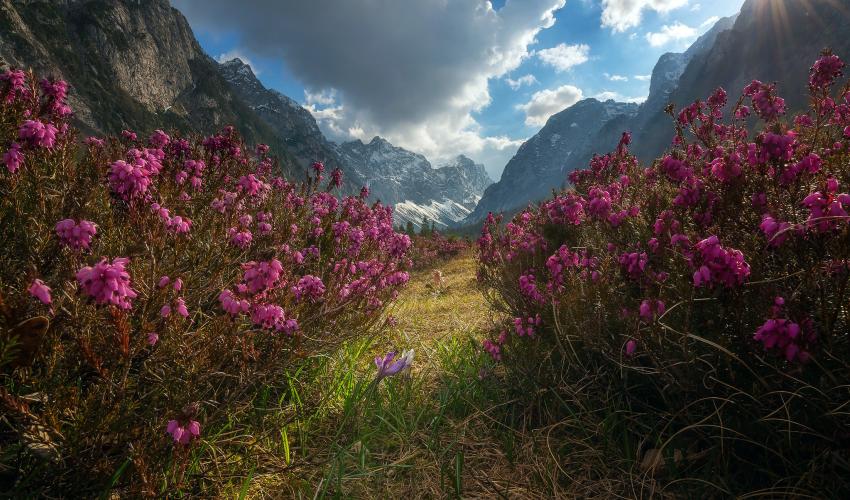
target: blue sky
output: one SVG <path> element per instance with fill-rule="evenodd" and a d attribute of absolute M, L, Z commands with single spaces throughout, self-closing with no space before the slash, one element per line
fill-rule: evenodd
<path fill-rule="evenodd" d="M 223 60 L 237 55 L 247 61 L 264 84 L 297 100 L 313 111 L 324 133 L 334 140 L 368 139 L 380 134 L 395 144 L 424 154 L 436 164 L 462 153 L 483 162 L 495 180 L 523 140 L 536 133 L 550 115 L 586 97 L 641 101 L 649 90 L 648 76 L 661 53 L 683 50 L 720 17 L 736 14 L 744 0 L 566 0 L 474 0 L 350 0 L 344 3 L 322 0 L 309 2 L 261 0 L 236 4 L 227 0 L 174 0 L 175 6 L 185 13 L 202 46 L 210 55 Z"/>

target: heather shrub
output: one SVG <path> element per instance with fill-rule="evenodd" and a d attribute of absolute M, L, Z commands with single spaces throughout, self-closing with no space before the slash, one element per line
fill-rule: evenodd
<path fill-rule="evenodd" d="M 391 208 L 367 202 L 368 192 L 342 198 L 333 194 L 343 181 L 339 170 L 326 174 L 317 162 L 310 178 L 296 184 L 278 176 L 279 168 L 264 144 L 250 150 L 232 127 L 205 139 L 156 131 L 146 139 L 129 130 L 118 137 L 90 138 L 78 143 L 65 100 L 67 85 L 60 81 L 39 80 L 17 69 L 0 76 L 0 396 L 0 490 L 33 494 L 61 493 L 87 496 L 115 485 L 134 496 L 171 494 L 177 491 L 213 496 L 216 492 L 213 476 L 227 475 L 227 467 L 240 468 L 239 456 L 252 456 L 284 469 L 290 463 L 276 465 L 259 426 L 247 430 L 242 418 L 272 419 L 273 441 L 279 444 L 286 425 L 252 409 L 273 397 L 282 401 L 296 393 L 277 390 L 291 381 L 304 360 L 332 352 L 340 343 L 369 336 L 383 324 L 382 311 L 407 281 L 409 237 L 393 232 Z"/>
<path fill-rule="evenodd" d="M 425 269 L 433 267 L 458 256 L 463 252 L 472 249 L 472 244 L 468 239 L 456 237 L 452 235 L 447 236 L 435 231 L 427 235 L 416 235 L 412 237 L 412 244 L 409 255 L 415 269 Z"/>
<path fill-rule="evenodd" d="M 811 108 L 786 120 L 784 102 L 774 85 L 755 81 L 731 104 L 722 88 L 674 114 L 675 132 L 671 151 L 644 168 L 628 150 L 630 135 L 625 132 L 615 152 L 593 158 L 588 169 L 571 173 L 572 188 L 504 223 L 489 216 L 479 240 L 479 280 L 493 306 L 513 318 L 484 342 L 484 350 L 503 366 L 505 380 L 522 404 L 523 421 L 530 426 L 548 426 L 547 446 L 565 458 L 578 446 L 598 450 L 597 479 L 617 482 L 624 496 L 662 494 L 738 495 L 742 494 L 844 496 L 850 493 L 850 456 L 848 308 L 850 254 L 850 91 L 839 83 L 844 63 L 826 51 L 810 70 Z M 571 481 L 566 458 L 556 472 L 563 481 Z"/>

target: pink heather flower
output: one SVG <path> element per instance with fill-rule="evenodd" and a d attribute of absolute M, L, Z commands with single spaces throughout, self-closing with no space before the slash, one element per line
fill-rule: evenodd
<path fill-rule="evenodd" d="M 175 216 L 168 219 L 165 227 L 176 234 L 187 234 L 191 231 L 192 221 L 188 217 L 180 216 Z"/>
<path fill-rule="evenodd" d="M 188 318 L 189 314 L 184 300 L 182 297 L 178 297 L 175 302 L 175 309 L 178 314 L 184 318 Z"/>
<path fill-rule="evenodd" d="M 147 341 L 150 346 L 155 346 L 159 339 L 159 335 L 155 332 L 151 332 L 147 334 Z"/>
<path fill-rule="evenodd" d="M 88 136 L 84 141 L 85 144 L 91 147 L 96 148 L 101 148 L 105 146 L 105 140 L 94 136 Z"/>
<path fill-rule="evenodd" d="M 257 144 L 256 149 L 258 155 L 263 155 L 269 152 L 269 146 L 265 144 L 259 143 L 261 144 Z"/>
<path fill-rule="evenodd" d="M 519 279 L 519 287 L 523 295 L 540 304 L 544 304 L 547 300 L 537 287 L 534 274 L 528 273 L 520 276 Z"/>
<path fill-rule="evenodd" d="M 801 203 L 811 211 L 807 222 L 809 228 L 813 228 L 818 232 L 826 232 L 836 228 L 839 222 L 846 222 L 848 215 L 847 208 L 850 208 L 850 194 L 844 193 L 836 195 L 834 193 L 838 188 L 838 182 L 833 180 L 833 185 L 829 187 L 833 192 L 827 192 L 825 196 L 819 191 L 809 194 Z"/>
<path fill-rule="evenodd" d="M 395 359 L 396 353 L 392 351 L 383 356 L 377 356 L 374 361 L 377 369 L 377 381 L 389 376 L 393 376 L 411 367 L 415 353 L 413 349 L 411 349 L 403 352 L 401 357 Z"/>
<path fill-rule="evenodd" d="M 187 445 L 194 439 L 199 438 L 200 434 L 200 424 L 195 420 L 189 420 L 188 424 L 184 426 L 176 420 L 170 420 L 167 425 L 167 433 L 171 435 L 175 443 Z"/>
<path fill-rule="evenodd" d="M 219 301 L 223 309 L 230 315 L 235 316 L 241 313 L 247 313 L 250 309 L 250 304 L 247 300 L 238 298 L 229 290 L 223 290 L 219 296 Z"/>
<path fill-rule="evenodd" d="M 19 139 L 25 142 L 32 147 L 53 148 L 58 130 L 51 122 L 46 124 L 36 120 L 26 120 L 19 129 Z"/>
<path fill-rule="evenodd" d="M 177 278 L 174 282 L 173 287 L 174 290 L 178 292 L 182 290 L 183 286 L 183 281 L 181 278 Z"/>
<path fill-rule="evenodd" d="M 286 318 L 285 312 L 281 306 L 274 304 L 256 304 L 252 307 L 251 314 L 251 319 L 254 324 L 263 328 L 272 329 L 283 332 L 290 335 L 296 332 L 298 328 L 298 324 L 296 320 L 292 318 Z"/>
<path fill-rule="evenodd" d="M 779 247 L 787 240 L 791 233 L 790 232 L 791 224 L 787 222 L 780 222 L 776 220 L 768 214 L 765 214 L 759 227 L 768 239 L 768 247 Z"/>
<path fill-rule="evenodd" d="M 291 289 L 297 300 L 298 299 L 306 298 L 314 301 L 320 298 L 325 292 L 325 287 L 321 279 L 318 277 L 310 275 L 305 275 L 299 279 L 298 283 Z"/>
<path fill-rule="evenodd" d="M 624 349 L 624 353 L 626 357 L 632 357 L 635 355 L 637 348 L 637 340 L 631 339 L 626 342 Z"/>
<path fill-rule="evenodd" d="M 121 134 L 124 139 L 128 141 L 136 141 L 137 139 L 137 134 L 134 132 L 127 130 L 122 130 Z"/>
<path fill-rule="evenodd" d="M 696 254 L 694 258 L 701 263 L 693 275 L 694 286 L 698 288 L 704 286 L 711 286 L 715 283 L 721 284 L 726 287 L 731 288 L 742 284 L 750 276 L 750 268 L 744 259 L 743 253 L 738 250 L 731 248 L 727 249 L 722 247 L 717 236 L 711 236 L 695 244 Z"/>
<path fill-rule="evenodd" d="M 666 311 L 666 306 L 664 302 L 660 300 L 643 300 L 639 307 L 639 315 L 642 320 L 647 323 L 651 322 L 655 316 L 660 316 Z"/>
<path fill-rule="evenodd" d="M 93 266 L 85 266 L 76 273 L 76 278 L 84 293 L 94 299 L 97 304 L 104 305 L 114 305 L 122 309 L 131 309 L 131 302 L 138 294 L 131 288 L 130 277 L 126 269 L 130 259 L 119 257 L 109 263 L 105 257 Z"/>
<path fill-rule="evenodd" d="M 838 56 L 831 54 L 824 54 L 816 61 L 810 70 L 810 74 L 809 85 L 814 89 L 820 89 L 830 85 L 838 78 L 842 75 L 842 69 L 845 65 Z"/>
<path fill-rule="evenodd" d="M 246 249 L 250 247 L 253 239 L 252 233 L 248 230 L 239 231 L 237 228 L 234 227 L 229 229 L 228 234 L 229 235 L 231 244 L 241 249 Z"/>
<path fill-rule="evenodd" d="M 167 305 L 163 305 L 160 311 L 160 313 L 161 317 L 165 318 L 169 317 L 171 313 L 171 309 L 170 305 L 166 304 Z"/>
<path fill-rule="evenodd" d="M 41 279 L 35 279 L 32 283 L 28 289 L 29 294 L 34 297 L 39 299 L 43 304 L 47 305 L 51 304 L 52 300 L 51 295 L 51 288 L 44 283 Z"/>
<path fill-rule="evenodd" d="M 762 342 L 765 350 L 776 350 L 780 353 L 790 362 L 798 361 L 802 363 L 807 362 L 811 356 L 806 347 L 814 343 L 817 337 L 810 320 L 798 323 L 785 318 L 771 318 L 759 327 L 754 335 L 754 340 Z M 781 312 L 781 305 L 774 306 L 776 312 Z"/>
<path fill-rule="evenodd" d="M 162 148 L 169 144 L 170 138 L 166 133 L 159 129 L 154 131 L 148 140 L 149 145 L 154 148 Z"/>
<path fill-rule="evenodd" d="M 93 237 L 97 232 L 97 227 L 92 221 L 82 220 L 77 224 L 73 219 L 64 219 L 56 224 L 55 229 L 56 233 L 62 244 L 74 250 L 88 250 Z"/>
<path fill-rule="evenodd" d="M 169 276 L 165 275 L 159 279 L 157 287 L 162 288 L 163 288 L 169 284 L 171 280 Z"/>
<path fill-rule="evenodd" d="M 13 174 L 20 168 L 23 163 L 24 159 L 20 144 L 13 142 L 3 156 L 2 160 L 9 172 Z"/>
<path fill-rule="evenodd" d="M 247 291 L 252 294 L 256 294 L 272 288 L 277 284 L 280 278 L 283 267 L 282 263 L 277 259 L 272 259 L 271 261 L 265 262 L 256 262 L 252 261 L 242 265 L 244 271 L 243 280 L 247 287 Z"/>
<path fill-rule="evenodd" d="M 324 164 L 321 162 L 314 162 L 311 167 L 317 175 L 317 176 L 321 176 L 321 175 L 324 171 Z"/>
<path fill-rule="evenodd" d="M 124 200 L 128 201 L 133 198 L 140 197 L 147 193 L 148 189 L 152 182 L 151 177 L 152 173 L 145 160 L 139 158 L 130 163 L 120 160 L 112 163 L 109 168 L 108 179 L 110 187 L 114 193 Z"/>

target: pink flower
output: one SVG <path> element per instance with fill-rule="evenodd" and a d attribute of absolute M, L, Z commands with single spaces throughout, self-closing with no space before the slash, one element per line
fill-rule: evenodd
<path fill-rule="evenodd" d="M 97 304 L 104 305 L 114 305 L 122 309 L 128 309 L 132 307 L 131 301 L 138 295 L 131 287 L 130 277 L 126 269 L 129 259 L 120 257 L 114 258 L 111 264 L 104 258 L 93 266 L 85 266 L 76 273 L 76 278 L 84 293 L 94 299 Z"/>
<path fill-rule="evenodd" d="M 167 305 L 163 305 L 160 311 L 160 316 L 164 318 L 168 318 L 169 317 L 171 313 L 171 309 L 170 305 L 166 304 Z"/>
<path fill-rule="evenodd" d="M 51 293 L 51 288 L 46 285 L 41 279 L 35 279 L 30 286 L 28 290 L 31 296 L 38 298 L 44 305 L 48 305 L 52 302 Z"/>
<path fill-rule="evenodd" d="M 156 345 L 159 339 L 159 335 L 155 332 L 151 332 L 147 334 L 147 341 L 150 346 L 152 346 Z"/>
<path fill-rule="evenodd" d="M 149 136 L 148 142 L 152 147 L 157 148 L 162 148 L 166 146 L 170 141 L 170 137 L 163 131 L 158 129 L 154 131 L 150 137 Z"/>
<path fill-rule="evenodd" d="M 20 144 L 13 142 L 3 156 L 2 160 L 9 172 L 14 174 L 20 167 L 23 163 L 24 159 Z"/>
<path fill-rule="evenodd" d="M 171 435 L 175 443 L 187 445 L 194 439 L 199 438 L 200 434 L 200 424 L 195 420 L 189 420 L 185 426 L 176 420 L 170 420 L 167 425 L 167 433 Z"/>
<path fill-rule="evenodd" d="M 312 300 L 316 300 L 322 296 L 325 292 L 325 287 L 321 279 L 318 277 L 310 275 L 305 275 L 299 279 L 298 283 L 291 289 L 297 300 L 298 299 L 306 298 Z"/>
<path fill-rule="evenodd" d="M 178 292 L 182 290 L 183 286 L 183 281 L 181 278 L 177 278 L 174 282 L 173 287 L 174 290 Z"/>
<path fill-rule="evenodd" d="M 108 178 L 109 184 L 114 193 L 126 201 L 135 198 L 141 197 L 147 193 L 148 189 L 152 182 L 151 176 L 153 173 L 144 159 L 139 158 L 130 163 L 120 160 L 112 163 L 109 168 Z"/>
<path fill-rule="evenodd" d="M 72 219 L 64 219 L 56 224 L 55 230 L 62 244 L 69 247 L 74 250 L 88 250 L 93 237 L 97 232 L 97 227 L 93 222 L 84 220 L 77 223 Z"/>
<path fill-rule="evenodd" d="M 178 297 L 175 302 L 175 309 L 178 314 L 184 318 L 188 318 L 189 313 L 184 300 L 182 297 Z"/>
<path fill-rule="evenodd" d="M 219 296 L 219 301 L 223 309 L 230 315 L 235 316 L 241 313 L 247 313 L 250 309 L 250 304 L 247 300 L 238 298 L 229 290 L 223 290 Z"/>
<path fill-rule="evenodd" d="M 282 263 L 277 259 L 272 259 L 271 261 L 258 263 L 253 261 L 243 264 L 244 273 L 243 276 L 243 281 L 247 286 L 247 291 L 252 294 L 256 294 L 263 291 L 273 288 L 279 281 L 283 267 Z"/>
<path fill-rule="evenodd" d="M 163 288 L 169 284 L 171 280 L 169 276 L 165 275 L 160 278 L 158 282 L 158 286 L 159 288 Z"/>
<path fill-rule="evenodd" d="M 635 354 L 637 346 L 637 342 L 633 339 L 629 339 L 626 343 L 624 350 L 626 356 L 629 357 L 633 356 Z"/>
<path fill-rule="evenodd" d="M 19 130 L 19 138 L 30 146 L 34 147 L 53 148 L 58 130 L 51 122 L 46 124 L 36 120 L 25 120 Z"/>

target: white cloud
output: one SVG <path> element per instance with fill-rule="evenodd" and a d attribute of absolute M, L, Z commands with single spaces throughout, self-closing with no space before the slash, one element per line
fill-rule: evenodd
<path fill-rule="evenodd" d="M 616 82 L 626 82 L 629 80 L 628 77 L 621 75 L 604 73 L 604 75 L 608 80 Z"/>
<path fill-rule="evenodd" d="M 224 63 L 233 59 L 236 58 L 240 59 L 243 63 L 251 67 L 251 69 L 255 75 L 259 75 L 261 72 L 244 53 L 238 49 L 233 49 L 226 52 L 222 53 L 215 57 L 216 61 L 220 63 Z"/>
<path fill-rule="evenodd" d="M 617 32 L 623 32 L 630 28 L 640 25 L 642 17 L 642 12 L 646 9 L 650 9 L 660 13 L 665 13 L 688 4 L 688 0 L 602 0 L 602 8 L 601 23 L 602 27 L 608 27 Z"/>
<path fill-rule="evenodd" d="M 696 12 L 700 10 L 701 9 L 701 5 L 700 3 L 696 3 L 689 9 L 693 12 Z"/>
<path fill-rule="evenodd" d="M 676 21 L 671 25 L 664 25 L 659 32 L 647 32 L 646 38 L 651 46 L 658 47 L 665 45 L 671 42 L 687 40 L 694 38 L 698 33 L 696 29 Z"/>
<path fill-rule="evenodd" d="M 641 81 L 648 81 L 651 79 L 651 75 L 635 75 L 632 77 L 636 80 Z"/>
<path fill-rule="evenodd" d="M 304 92 L 306 105 L 315 105 L 317 104 L 326 106 L 337 103 L 337 89 L 326 89 L 315 92 L 305 89 Z"/>
<path fill-rule="evenodd" d="M 507 78 L 505 80 L 508 85 L 514 90 L 517 90 L 523 86 L 530 86 L 539 83 L 535 76 L 530 74 L 525 74 L 527 75 L 522 76 L 517 79 Z"/>
<path fill-rule="evenodd" d="M 530 126 L 543 126 L 550 116 L 574 104 L 583 98 L 582 90 L 572 85 L 564 85 L 554 89 L 547 89 L 534 93 L 528 102 L 517 106 L 517 109 L 524 111 L 526 116 L 525 123 Z"/>
<path fill-rule="evenodd" d="M 544 63 L 553 67 L 558 72 L 566 71 L 575 66 L 588 61 L 590 47 L 585 44 L 567 45 L 562 43 L 554 47 L 536 51 L 537 57 Z"/>
<path fill-rule="evenodd" d="M 721 18 L 718 16 L 711 16 L 701 23 L 699 27 L 702 29 L 709 28 L 715 24 Z"/>
<path fill-rule="evenodd" d="M 251 9 L 231 0 L 173 0 L 173 4 L 184 13 L 195 29 L 228 30 L 239 33 L 240 47 L 253 56 L 279 60 L 313 93 L 336 88 L 335 104 L 307 103 L 325 133 L 334 141 L 379 135 L 398 145 L 423 154 L 434 162 L 463 153 L 483 162 L 496 177 L 522 141 L 514 138 L 487 135 L 472 115 L 490 104 L 489 81 L 505 77 L 531 55 L 529 48 L 540 31 L 555 24 L 554 12 L 565 5 L 565 0 L 511 0 L 496 11 L 488 0 L 418 0 L 414 1 L 334 0 L 253 0 Z"/>
<path fill-rule="evenodd" d="M 646 100 L 646 96 L 638 97 L 628 97 L 621 94 L 617 92 L 611 91 L 604 91 L 592 96 L 601 101 L 605 101 L 611 99 L 618 102 L 622 102 L 635 103 L 640 104 Z"/>

